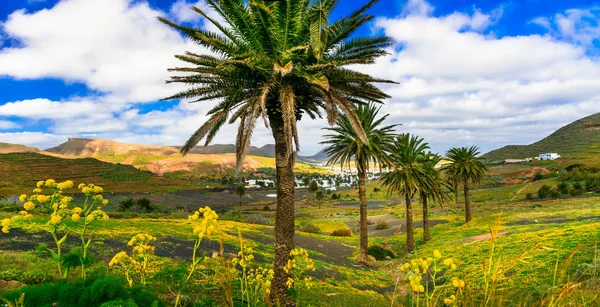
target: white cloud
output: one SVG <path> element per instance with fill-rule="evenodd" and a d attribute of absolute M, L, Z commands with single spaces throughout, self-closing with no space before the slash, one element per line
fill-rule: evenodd
<path fill-rule="evenodd" d="M 63 142 L 67 141 L 68 137 L 66 136 L 47 133 L 37 132 L 9 132 L 5 133 L 0 133 L 0 142 L 16 144 L 20 144 L 28 146 L 36 147 L 40 149 L 45 149 L 56 145 Z"/>
<path fill-rule="evenodd" d="M 548 29 L 548 34 L 494 37 L 493 26 L 502 21 L 502 6 L 486 13 L 474 6 L 469 14 L 457 12 L 434 17 L 435 7 L 423 0 L 408 0 L 401 15 L 394 18 L 378 18 L 374 25 L 396 40 L 398 44 L 390 49 L 391 56 L 379 59 L 374 65 L 356 68 L 379 77 L 400 81 L 400 85 L 386 85 L 381 87 L 392 96 L 382 109 L 390 114 L 388 122 L 402 124 L 399 131 L 417 133 L 431 143 L 434 150 L 443 152 L 450 146 L 479 145 L 485 151 L 507 144 L 526 144 L 542 138 L 561 126 L 579 118 L 600 111 L 600 62 L 589 54 L 588 45 L 598 26 L 590 17 L 594 10 L 569 10 L 551 17 L 536 18 L 532 22 Z M 202 1 L 177 0 L 167 12 L 152 10 L 145 1 L 109 0 L 64 0 L 52 8 L 32 13 L 17 10 L 4 24 L 4 35 L 21 41 L 20 47 L 0 49 L 0 74 L 21 79 L 51 77 L 81 82 L 102 94 L 93 97 L 65 98 L 59 101 L 40 99 L 17 101 L 0 106 L 0 118 L 16 116 L 31 120 L 42 119 L 50 120 L 49 133 L 0 134 L 0 141 L 12 137 L 15 143 L 55 145 L 75 135 L 113 139 L 121 142 L 179 145 L 206 120 L 205 113 L 215 104 L 208 102 L 197 104 L 180 103 L 168 109 L 146 112 L 137 104 L 153 101 L 177 91 L 177 85 L 163 85 L 168 75 L 166 68 L 181 65 L 172 56 L 186 50 L 201 49 L 186 41 L 176 32 L 156 21 L 156 15 L 167 16 L 178 21 L 214 28 L 189 8 L 195 5 L 213 15 Z M 325 121 L 304 119 L 299 125 L 302 154 L 312 154 L 320 148 Z M 271 133 L 258 122 L 252 143 L 257 146 L 273 142 Z M 213 143 L 234 143 L 237 125 L 225 125 Z"/>
<path fill-rule="evenodd" d="M 149 102 L 168 96 L 176 90 L 178 86 L 167 86 L 164 81 L 168 78 L 169 74 L 166 69 L 180 64 L 173 56 L 188 50 L 202 51 L 202 49 L 186 41 L 177 33 L 158 21 L 156 16 L 165 16 L 163 12 L 151 9 L 146 2 L 134 2 L 130 0 L 63 0 L 50 9 L 46 9 L 31 13 L 21 10 L 12 13 L 3 25 L 5 35 L 20 42 L 20 46 L 0 49 L 0 74 L 19 79 L 57 78 L 69 81 L 82 82 L 92 89 L 105 94 L 108 102 Z"/>

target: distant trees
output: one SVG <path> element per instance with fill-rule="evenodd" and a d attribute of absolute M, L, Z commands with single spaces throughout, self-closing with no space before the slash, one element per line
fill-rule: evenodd
<path fill-rule="evenodd" d="M 325 196 L 322 190 L 318 190 L 315 195 L 315 198 L 317 201 L 319 209 L 321 209 L 321 203 Z"/>
<path fill-rule="evenodd" d="M 359 106 L 356 112 L 367 142 L 360 138 L 351 119 L 340 113 L 335 127 L 325 128 L 330 134 L 325 135 L 326 140 L 320 143 L 328 146 L 324 150 L 330 158 L 327 164 L 332 165 L 339 163 L 342 168 L 348 168 L 354 165 L 358 172 L 358 185 L 360 209 L 360 249 L 357 263 L 367 264 L 368 254 L 367 204 L 366 197 L 366 188 L 367 174 L 369 170 L 369 163 L 389 165 L 391 161 L 386 153 L 391 147 L 395 137 L 394 129 L 395 125 L 384 126 L 383 122 L 389 115 L 378 117 L 380 109 L 373 104 Z"/>
<path fill-rule="evenodd" d="M 245 191 L 245 187 L 243 184 L 239 184 L 234 187 L 234 193 L 239 197 L 240 207 L 243 203 L 243 196 L 245 195 L 246 189 Z"/>
<path fill-rule="evenodd" d="M 471 221 L 470 194 L 470 184 L 475 184 L 480 182 L 484 178 L 487 168 L 482 161 L 482 158 L 478 157 L 480 153 L 478 147 L 474 146 L 469 147 L 453 148 L 447 151 L 446 156 L 449 162 L 443 168 L 450 178 L 463 185 L 463 189 L 465 202 L 465 218 L 466 222 Z"/>

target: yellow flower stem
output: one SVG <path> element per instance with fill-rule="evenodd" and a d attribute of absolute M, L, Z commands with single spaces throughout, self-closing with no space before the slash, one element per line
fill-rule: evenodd
<path fill-rule="evenodd" d="M 196 257 L 197 251 L 199 248 L 201 241 L 201 239 L 196 239 L 193 251 L 192 262 L 192 263 L 189 274 L 185 280 L 181 285 L 177 295 L 175 305 L 173 306 L 177 307 L 181 306 L 180 300 L 181 292 L 186 283 L 189 281 L 194 272 L 199 261 L 197 261 Z"/>
<path fill-rule="evenodd" d="M 57 255 L 59 260 L 57 262 L 58 269 L 59 275 L 63 278 L 62 266 L 61 259 L 61 247 L 62 243 L 60 243 L 56 235 L 56 226 L 54 226 L 51 232 L 50 232 L 54 240 L 57 247 Z"/>

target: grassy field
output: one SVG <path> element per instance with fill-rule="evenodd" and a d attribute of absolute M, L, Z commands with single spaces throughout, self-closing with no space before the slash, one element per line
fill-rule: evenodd
<path fill-rule="evenodd" d="M 444 259 L 451 257 L 456 265 L 456 270 L 443 272 L 435 301 L 438 306 L 452 294 L 458 295 L 459 305 L 476 306 L 489 297 L 491 306 L 527 306 L 598 305 L 598 241 L 600 237 L 600 197 L 590 194 L 558 200 L 525 199 L 526 193 L 533 193 L 543 184 L 556 185 L 556 179 L 505 181 L 531 171 L 531 166 L 516 165 L 491 169 L 490 177 L 496 177 L 473 189 L 473 221 L 465 224 L 461 201 L 456 208 L 452 200 L 442 206 L 433 204 L 430 213 L 432 241 L 422 243 L 421 216 L 418 199 L 414 203 L 417 251 L 405 255 L 404 206 L 375 180 L 368 183 L 369 216 L 376 220 L 384 217 L 394 226 L 386 230 L 371 229 L 370 246 L 380 246 L 392 251 L 395 257 L 374 262 L 367 268 L 354 265 L 359 240 L 356 234 L 359 209 L 354 204 L 358 198 L 355 190 L 340 190 L 341 200 L 332 200 L 330 194 L 321 203 L 321 210 L 311 196 L 298 201 L 296 245 L 305 249 L 315 264 L 315 271 L 307 272 L 314 284 L 310 291 L 302 290 L 297 294 L 302 306 L 400 306 L 417 303 L 406 278 L 408 273 L 399 268 L 407 261 L 430 257 L 439 251 Z M 147 282 L 142 288 L 156 296 L 167 306 L 173 305 L 175 297 L 174 285 L 184 278 L 193 253 L 196 223 L 187 219 L 190 211 L 180 210 L 154 214 L 117 214 L 114 204 L 124 197 L 106 195 L 113 204 L 106 207 L 107 213 L 115 218 L 92 224 L 89 229 L 94 235 L 90 250 L 96 260 L 86 268 L 90 279 L 113 277 L 124 280 L 123 270 L 107 266 L 113 256 L 122 251 L 132 251 L 127 242 L 135 235 L 143 233 L 156 237 L 154 254 L 148 257 Z M 240 249 L 240 233 L 245 247 L 252 248 L 254 255 L 251 266 L 269 267 L 273 259 L 273 233 L 274 211 L 264 211 L 263 206 L 273 202 L 248 202 L 232 211 L 220 214 L 217 233 L 201 242 L 199 252 L 207 256 L 190 282 L 182 289 L 192 306 L 219 306 L 223 290 L 220 260 L 211 256 L 223 252 L 233 258 Z M 39 243 L 53 244 L 52 237 L 37 226 L 21 229 L 15 226 L 9 233 L 0 235 L 0 279 L 31 285 L 58 281 L 60 277 L 54 270 L 54 260 L 34 251 Z M 331 232 L 350 228 L 355 234 L 349 237 L 332 237 Z M 64 243 L 66 252 L 79 244 L 77 235 L 73 235 Z M 240 280 L 234 279 L 231 287 L 235 297 L 241 297 Z M 47 218 L 42 214 L 33 216 L 34 225 L 43 226 Z M 70 220 L 63 221 L 64 229 L 80 229 L 77 223 Z M 309 223 L 317 227 L 315 234 L 299 231 Z M 452 278 L 463 280 L 466 287 L 453 289 Z M 258 214 L 265 220 L 259 224 L 247 223 Z M 79 277 L 79 271 L 73 270 L 68 277 L 73 281 Z M 15 214 L 4 211 L 0 215 L 0 221 Z M 93 177 L 85 177 L 85 181 L 101 178 L 99 170 Z M 134 177 L 141 183 L 147 183 L 151 178 Z M 0 291 L 7 293 L 11 290 L 0 283 Z M 494 284 L 493 291 L 484 290 L 489 283 Z M 109 181 L 119 182 L 120 178 L 114 174 Z M 82 200 L 74 200 L 73 205 L 82 206 Z M 495 230 L 497 235 L 491 237 L 490 230 Z"/>

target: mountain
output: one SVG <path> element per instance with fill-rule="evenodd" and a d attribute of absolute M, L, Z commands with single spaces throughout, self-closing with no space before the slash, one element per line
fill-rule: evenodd
<path fill-rule="evenodd" d="M 326 153 L 324 149 L 312 156 L 302 156 L 298 157 L 298 161 L 299 161 L 311 164 L 312 163 L 323 163 L 328 161 L 329 157 Z"/>
<path fill-rule="evenodd" d="M 515 159 L 535 157 L 543 153 L 557 153 L 565 158 L 586 158 L 597 157 L 600 153 L 600 112 L 573 122 L 559 129 L 547 137 L 539 141 L 529 145 L 509 145 L 486 153 L 482 157 L 490 161 L 499 161 L 507 159 Z"/>
<path fill-rule="evenodd" d="M 236 167 L 235 145 L 211 145 L 206 147 L 200 146 L 193 148 L 186 157 L 179 154 L 181 146 L 169 146 L 137 145 L 99 139 L 69 138 L 67 142 L 46 150 L 40 153 L 62 158 L 95 158 L 101 161 L 130 165 L 143 170 L 148 170 L 155 174 L 161 175 L 168 173 L 183 171 L 195 174 L 211 176 L 227 173 Z M 257 171 L 262 168 L 274 168 L 274 145 L 268 144 L 261 147 L 251 147 L 243 165 L 245 171 Z M 299 163 L 296 169 L 303 170 L 309 170 L 313 167 Z"/>
<path fill-rule="evenodd" d="M 35 152 L 39 151 L 37 148 L 29 147 L 23 145 L 6 143 L 1 143 L 0 141 L 0 154 L 11 153 Z"/>

